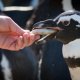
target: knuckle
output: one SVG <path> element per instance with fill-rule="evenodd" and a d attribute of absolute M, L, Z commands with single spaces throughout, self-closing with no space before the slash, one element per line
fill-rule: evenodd
<path fill-rule="evenodd" d="M 18 47 L 14 50 L 18 51 L 19 49 L 19 47 Z"/>
<path fill-rule="evenodd" d="M 6 15 L 5 19 L 10 20 L 11 20 L 11 18 L 7 16 Z"/>
<path fill-rule="evenodd" d="M 16 49 L 17 52 L 19 49 Z"/>
<path fill-rule="evenodd" d="M 6 17 L 6 21 L 7 19 L 9 23 L 10 22 L 13 20 L 9 17 Z"/>

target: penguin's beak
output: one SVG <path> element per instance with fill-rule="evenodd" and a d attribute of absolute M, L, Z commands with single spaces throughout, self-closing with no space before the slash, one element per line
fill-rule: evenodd
<path fill-rule="evenodd" d="M 51 19 L 47 19 L 49 20 L 41 21 L 33 25 L 33 29 L 36 33 L 37 31 L 37 34 L 44 35 L 46 35 L 37 41 L 36 40 L 36 44 L 48 42 L 46 41 L 50 41 L 54 39 L 56 34 L 60 31 L 63 30 L 55 24 L 57 23 Z"/>

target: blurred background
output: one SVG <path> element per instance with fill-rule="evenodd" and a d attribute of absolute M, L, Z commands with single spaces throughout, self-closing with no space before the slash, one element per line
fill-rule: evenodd
<path fill-rule="evenodd" d="M 9 0 L 5 1 L 7 0 L 2 0 L 1 5 L 1 13 L 10 17 L 21 27 L 24 29 L 32 30 L 33 23 L 34 25 L 36 22 L 48 19 L 53 19 L 58 15 L 63 12 L 67 10 L 76 10 L 80 11 L 80 0 Z M 23 53 L 22 54 L 26 53 L 26 51 L 30 50 L 32 52 L 30 56 L 27 56 L 27 58 L 31 59 L 33 61 L 32 64 L 36 66 L 33 71 L 35 70 L 35 73 L 33 73 L 33 77 L 35 74 L 35 78 L 29 79 L 26 80 L 71 80 L 69 71 L 64 59 L 62 55 L 62 43 L 58 41 L 51 41 L 44 44 L 36 45 L 35 44 L 35 43 L 28 47 L 30 49 L 23 49 Z M 15 77 L 15 80 L 19 80 L 21 79 L 16 79 Z M 32 77 L 32 75 L 30 75 L 28 76 Z M 29 52 L 26 54 L 30 54 Z M 21 64 L 19 63 L 21 62 L 17 63 L 17 64 Z M 34 54 L 34 56 L 31 56 L 32 55 Z M 23 57 L 22 60 L 24 60 Z M 28 67 L 30 66 L 25 66 Z M 26 73 L 28 74 L 28 72 Z M 15 70 L 14 71 L 15 73 Z"/>

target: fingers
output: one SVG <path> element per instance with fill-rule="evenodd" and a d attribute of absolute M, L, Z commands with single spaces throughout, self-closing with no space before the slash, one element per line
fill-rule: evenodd
<path fill-rule="evenodd" d="M 35 40 L 39 39 L 40 37 L 40 35 L 35 35 Z"/>
<path fill-rule="evenodd" d="M 22 49 L 27 46 L 31 45 L 35 40 L 35 35 L 34 34 L 24 33 L 23 36 L 23 44 Z"/>
<path fill-rule="evenodd" d="M 23 38 L 24 37 L 20 36 L 15 40 L 12 40 L 14 41 L 10 43 L 8 49 L 11 50 L 16 50 L 14 51 L 21 49 L 21 48 L 23 44 Z"/>
<path fill-rule="evenodd" d="M 24 36 L 11 37 L 6 37 L 6 39 L 3 45 L 3 48 L 10 50 L 17 50 L 22 49 L 27 46 L 29 46 L 36 40 L 40 38 L 40 37 L 41 36 L 32 34 L 29 32 L 27 32 L 22 35 Z"/>
<path fill-rule="evenodd" d="M 28 46 L 32 44 L 35 40 L 35 35 L 34 34 L 30 34 L 28 44 L 25 45 Z"/>
<path fill-rule="evenodd" d="M 26 30 L 24 30 L 17 25 L 10 17 L 3 16 L 1 17 L 0 18 L 0 34 L 2 35 L 0 39 L 0 48 L 4 49 L 13 50 L 18 50 L 24 48 L 26 46 L 27 46 L 31 45 L 34 41 L 38 39 L 40 37 L 37 35 L 31 34 L 30 31 Z M 6 36 L 3 36 L 4 35 Z"/>
<path fill-rule="evenodd" d="M 18 37 L 18 36 L 13 37 L 9 36 L 6 36 L 3 43 L 1 48 L 11 50 L 15 50 L 15 46 L 16 44 L 15 43 Z"/>
<path fill-rule="evenodd" d="M 24 41 L 25 46 L 29 46 L 34 43 L 34 41 L 40 38 L 40 36 L 39 35 L 35 35 L 31 33 L 30 33 L 28 37 L 26 38 L 25 39 L 26 36 L 23 37 L 25 38 Z"/>
<path fill-rule="evenodd" d="M 30 34 L 28 33 L 24 33 L 23 36 L 23 44 L 21 48 L 22 50 L 25 46 L 26 48 L 26 44 L 29 44 L 29 38 Z"/>
<path fill-rule="evenodd" d="M 28 33 L 24 33 L 22 37 L 22 39 L 18 39 L 16 47 L 16 50 L 22 49 L 27 46 L 29 46 L 36 40 L 40 38 L 40 36 L 38 35 L 35 36 L 34 34 L 30 34 L 28 31 Z"/>
<path fill-rule="evenodd" d="M 16 50 L 22 49 L 21 48 L 23 44 L 23 37 L 21 36 L 18 37 L 15 47 L 16 45 Z"/>

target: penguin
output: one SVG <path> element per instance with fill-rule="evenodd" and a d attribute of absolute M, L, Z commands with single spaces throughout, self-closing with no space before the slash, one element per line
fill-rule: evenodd
<path fill-rule="evenodd" d="M 37 41 L 37 44 L 42 43 L 43 43 L 53 40 L 57 40 L 63 43 L 62 52 L 64 58 L 68 66 L 72 80 L 80 80 L 80 12 L 71 10 L 67 11 L 62 13 L 54 19 L 48 19 L 44 21 L 41 21 L 33 25 L 34 29 L 35 30 L 41 28 L 39 29 L 44 29 L 53 30 L 54 33 L 50 34 L 48 34 L 42 38 Z"/>
<path fill-rule="evenodd" d="M 24 49 L 17 51 L 12 51 L 8 50 L 0 49 L 0 80 L 37 80 L 37 62 L 35 58 L 34 54 L 29 47 L 25 47 Z"/>
<path fill-rule="evenodd" d="M 64 45 L 60 42 L 55 40 L 54 41 L 50 41 L 48 42 L 44 45 L 31 45 L 31 50 L 32 48 L 33 52 L 34 50 L 37 57 L 40 56 L 39 59 L 42 58 L 41 69 L 40 69 L 41 71 L 40 76 L 41 80 L 71 80 L 68 69 L 67 68 L 66 64 L 62 56 L 62 45 Z M 30 30 L 32 29 L 32 25 L 39 21 L 45 20 L 48 19 L 52 19 L 59 15 L 61 13 L 68 10 L 76 10 L 80 11 L 80 0 L 40 0 L 41 3 L 34 12 L 32 16 L 31 17 L 27 22 L 26 28 L 30 29 Z M 60 73 L 62 74 L 59 74 Z"/>

